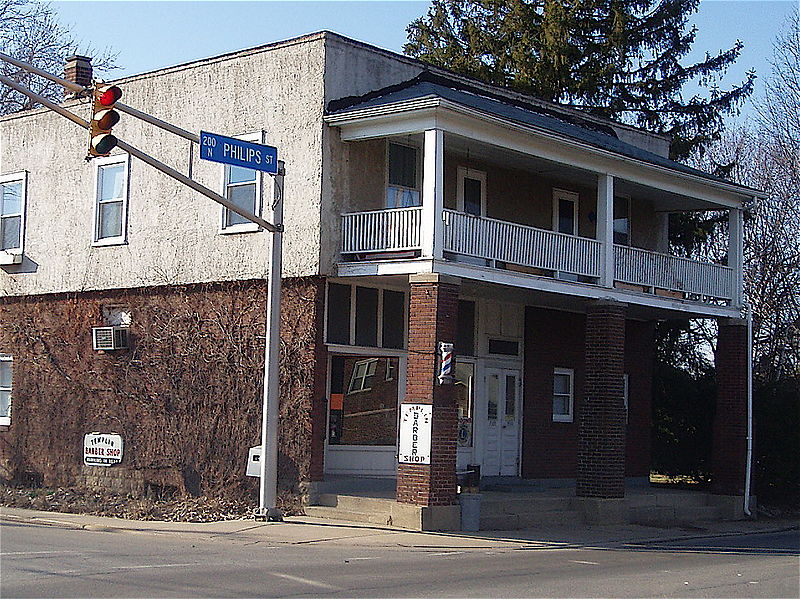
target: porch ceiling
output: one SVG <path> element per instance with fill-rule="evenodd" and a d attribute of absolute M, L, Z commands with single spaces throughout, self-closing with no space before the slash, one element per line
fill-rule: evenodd
<path fill-rule="evenodd" d="M 506 148 L 480 142 L 455 134 L 445 133 L 445 153 L 466 159 L 475 159 L 511 169 L 525 171 L 558 182 L 592 188 L 596 188 L 598 177 L 596 172 L 518 152 Z M 707 211 L 719 210 L 723 208 L 717 204 L 681 194 L 640 184 L 623 179 L 615 179 L 615 191 L 618 195 L 647 200 L 656 212 Z"/>

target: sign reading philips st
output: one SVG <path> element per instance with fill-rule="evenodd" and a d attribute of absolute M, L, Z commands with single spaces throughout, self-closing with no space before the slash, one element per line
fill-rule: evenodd
<path fill-rule="evenodd" d="M 212 133 L 200 131 L 200 158 L 206 160 L 276 174 L 278 170 L 277 148 L 260 144 L 245 141 Z"/>

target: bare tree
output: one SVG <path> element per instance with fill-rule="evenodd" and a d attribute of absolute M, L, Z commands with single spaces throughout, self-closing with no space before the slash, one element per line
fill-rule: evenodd
<path fill-rule="evenodd" d="M 79 53 L 93 56 L 94 68 L 105 72 L 114 68 L 116 55 L 108 51 L 96 52 L 90 47 L 82 46 L 59 21 L 51 5 L 33 0 L 0 0 L 0 47 L 3 53 L 57 75 L 63 73 L 65 58 L 72 54 Z M 55 101 L 63 99 L 64 89 L 56 84 L 0 61 L 0 73 L 13 79 L 39 94 Z M 0 86 L 0 114 L 6 114 L 32 108 L 36 103 L 6 86 Z"/>
<path fill-rule="evenodd" d="M 755 202 L 745 224 L 745 282 L 747 298 L 754 312 L 754 349 L 757 374 L 764 380 L 776 380 L 796 372 L 800 366 L 800 21 L 795 10 L 775 41 L 771 75 L 765 83 L 763 99 L 756 103 L 757 115 L 751 122 L 727 130 L 718 144 L 713 147 L 708 158 L 717 165 L 731 166 L 730 176 L 733 180 L 764 191 L 765 197 Z M 727 242 L 724 235 L 712 240 L 704 249 L 709 255 L 723 256 Z"/>

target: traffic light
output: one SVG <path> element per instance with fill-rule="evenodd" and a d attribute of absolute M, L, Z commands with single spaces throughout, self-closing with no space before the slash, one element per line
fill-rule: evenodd
<path fill-rule="evenodd" d="M 90 132 L 89 155 L 93 157 L 108 156 L 110 152 L 117 144 L 118 139 L 111 134 L 111 129 L 119 120 L 119 115 L 113 108 L 122 95 L 122 90 L 116 85 L 95 85 L 93 93 L 93 111 L 90 123 Z"/>

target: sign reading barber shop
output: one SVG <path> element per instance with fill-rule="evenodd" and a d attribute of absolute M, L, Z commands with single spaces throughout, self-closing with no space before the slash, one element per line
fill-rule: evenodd
<path fill-rule="evenodd" d="M 112 433 L 91 432 L 84 436 L 84 448 L 83 453 L 84 461 L 84 465 L 91 466 L 111 466 L 121 463 L 123 455 L 123 441 L 121 435 Z"/>
<path fill-rule="evenodd" d="M 432 404 L 401 404 L 401 410 L 399 440 L 399 463 L 410 464 L 430 464 L 431 450 L 431 438 Z"/>

